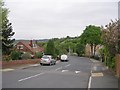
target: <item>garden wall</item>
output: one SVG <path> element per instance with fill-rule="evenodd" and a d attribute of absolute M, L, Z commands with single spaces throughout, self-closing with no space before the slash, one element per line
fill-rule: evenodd
<path fill-rule="evenodd" d="M 33 59 L 31 60 L 17 60 L 6 62 L 8 61 L 2 61 L 2 68 L 6 68 L 18 66 L 22 65 L 31 64 L 39 64 L 40 63 L 40 59 L 34 59 L 36 60 Z M 0 61 L 0 63 L 1 63 L 1 62 Z"/>
<path fill-rule="evenodd" d="M 115 62 L 116 69 L 116 73 L 117 77 L 119 77 L 120 79 L 120 54 L 117 54 L 116 57 L 116 64 Z"/>

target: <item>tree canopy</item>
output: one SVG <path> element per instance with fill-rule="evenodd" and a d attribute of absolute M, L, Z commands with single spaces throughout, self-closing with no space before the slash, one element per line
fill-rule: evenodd
<path fill-rule="evenodd" d="M 1 34 L 2 46 L 2 51 L 4 55 L 9 55 L 13 46 L 13 41 L 14 43 L 15 39 L 11 39 L 11 38 L 15 33 L 14 31 L 13 33 L 12 25 L 13 24 L 9 22 L 8 18 L 8 14 L 9 12 L 7 8 L 3 7 L 4 5 L 5 4 L 1 1 L 0 0 L 0 4 L 2 4 L 1 11 L 2 9 L 1 17 L 0 15 L 1 20 L 0 18 L 1 22 L 2 20 L 1 24 L 2 26 L 0 27 L 2 27 L 0 32 L 2 35 Z"/>
<path fill-rule="evenodd" d="M 85 44 L 89 44 L 91 47 L 91 55 L 94 55 L 95 53 L 96 46 L 101 43 L 101 31 L 100 27 L 98 27 L 93 25 L 89 25 L 89 27 L 88 25 L 84 31 L 81 36 L 80 36 L 82 41 L 81 42 Z"/>

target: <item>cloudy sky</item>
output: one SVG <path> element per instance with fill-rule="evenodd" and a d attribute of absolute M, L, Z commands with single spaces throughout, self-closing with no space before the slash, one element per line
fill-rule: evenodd
<path fill-rule="evenodd" d="M 59 38 L 69 36 L 73 37 L 75 36 L 79 36 L 83 31 L 87 25 L 95 25 L 99 26 L 108 24 L 112 18 L 112 20 L 114 20 L 118 18 L 118 0 L 114 0 L 114 2 L 111 1 L 113 0 L 101 0 L 98 2 L 94 0 L 88 2 L 87 0 L 43 0 L 5 0 L 6 7 L 8 7 L 10 11 L 9 16 L 10 22 L 12 22 L 13 29 L 15 32 L 14 38 L 19 39 L 42 39 L 55 38 Z"/>

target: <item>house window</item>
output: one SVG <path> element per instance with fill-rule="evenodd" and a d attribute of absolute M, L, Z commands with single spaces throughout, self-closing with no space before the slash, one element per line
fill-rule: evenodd
<path fill-rule="evenodd" d="M 23 45 L 17 45 L 17 49 L 20 49 L 18 50 L 23 49 Z"/>

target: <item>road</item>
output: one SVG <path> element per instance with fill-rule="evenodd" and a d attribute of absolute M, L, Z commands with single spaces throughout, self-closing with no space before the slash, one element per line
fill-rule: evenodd
<path fill-rule="evenodd" d="M 94 86 L 96 86 L 95 88 L 98 86 L 102 86 L 100 88 L 104 87 L 101 85 L 99 85 L 102 80 L 101 78 L 101 80 L 97 79 L 103 77 L 103 73 L 93 73 L 97 71 L 98 72 L 101 70 L 106 70 L 104 67 L 100 68 L 100 67 L 96 62 L 92 61 L 88 58 L 83 57 L 71 56 L 70 57 L 68 62 L 60 62 L 55 65 L 49 66 L 44 66 L 38 65 L 25 68 L 21 68 L 9 71 L 6 71 L 2 73 L 2 88 L 89 88 L 94 88 Z M 109 77 L 111 78 L 107 80 L 111 80 L 113 85 L 112 85 L 108 83 L 105 85 L 103 86 L 106 88 L 118 88 L 118 84 L 117 79 L 110 79 L 115 77 Z M 98 76 L 97 78 L 95 77 L 91 77 L 91 75 L 94 76 Z M 96 85 L 96 82 L 99 80 L 99 83 Z M 106 78 L 105 76 L 104 81 Z M 93 83 L 91 82 L 94 81 Z M 109 86 L 110 85 L 112 86 Z"/>

